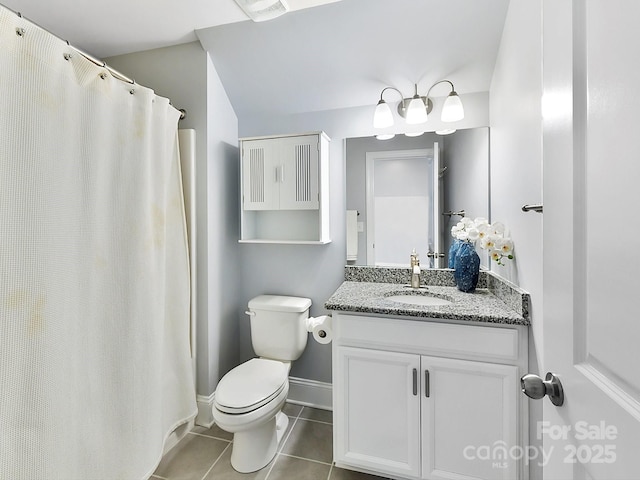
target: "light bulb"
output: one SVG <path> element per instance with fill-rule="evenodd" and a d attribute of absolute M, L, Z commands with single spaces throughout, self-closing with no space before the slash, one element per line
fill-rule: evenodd
<path fill-rule="evenodd" d="M 394 138 L 395 134 L 380 134 L 375 137 L 379 140 L 386 140 Z"/>
<path fill-rule="evenodd" d="M 406 124 L 419 124 L 427 122 L 427 113 L 425 104 L 421 98 L 417 95 L 411 99 L 407 108 L 406 115 Z"/>
<path fill-rule="evenodd" d="M 442 110 L 441 119 L 444 122 L 453 122 L 461 120 L 464 118 L 464 109 L 461 101 L 458 95 L 454 90 L 449 95 L 445 100 Z"/>
<path fill-rule="evenodd" d="M 375 110 L 374 114 L 373 123 L 374 128 L 386 128 L 392 126 L 394 122 L 393 117 L 391 110 L 388 105 L 385 101 L 381 99 L 378 103 Z"/>

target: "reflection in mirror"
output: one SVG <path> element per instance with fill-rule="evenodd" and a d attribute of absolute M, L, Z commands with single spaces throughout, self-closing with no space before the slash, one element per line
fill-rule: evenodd
<path fill-rule="evenodd" d="M 346 140 L 346 199 L 348 223 L 347 228 L 347 263 L 358 265 L 385 265 L 408 266 L 411 250 L 415 248 L 422 266 L 446 267 L 448 252 L 451 242 L 450 230 L 462 217 L 454 213 L 464 210 L 467 217 L 489 217 L 489 128 L 484 127 L 456 131 L 449 135 L 426 133 L 418 137 L 399 135 L 389 140 L 378 140 L 374 137 L 350 138 Z M 439 264 L 429 257 L 428 252 L 445 254 Z"/>

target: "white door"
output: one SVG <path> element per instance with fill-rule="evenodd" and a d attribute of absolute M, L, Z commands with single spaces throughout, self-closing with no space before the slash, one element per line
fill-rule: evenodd
<path fill-rule="evenodd" d="M 420 409 L 419 384 L 420 356 L 408 354 L 347 347 L 337 347 L 337 376 L 334 380 L 335 404 L 335 460 L 375 471 L 405 476 L 419 477 L 420 473 Z"/>
<path fill-rule="evenodd" d="M 522 460 L 505 455 L 494 455 L 489 462 L 483 449 L 490 448 L 497 452 L 503 448 L 508 449 L 518 445 L 518 406 L 520 398 L 518 388 L 518 367 L 473 361 L 421 356 L 421 378 L 423 385 L 421 392 L 422 414 L 422 478 L 432 480 L 464 479 L 511 480 L 522 478 Z"/>
<path fill-rule="evenodd" d="M 252 140 L 243 142 L 241 155 L 243 210 L 270 210 L 279 209 L 279 165 L 276 161 L 278 157 L 278 144 L 272 140 Z"/>
<path fill-rule="evenodd" d="M 433 190 L 433 152 L 429 149 L 415 149 L 417 150 L 366 152 L 367 200 L 366 220 L 367 228 L 367 263 L 371 265 L 384 266 L 408 266 L 413 248 L 421 256 L 422 264 L 426 265 L 434 213 Z"/>
<path fill-rule="evenodd" d="M 442 219 L 442 191 L 441 186 L 442 182 L 441 171 L 441 163 L 440 146 L 438 142 L 434 142 L 432 177 L 432 193 L 433 203 L 431 219 L 432 223 L 430 230 L 429 247 L 429 253 L 433 254 L 433 261 L 429 260 L 427 264 L 434 268 L 441 268 L 443 261 L 439 254 L 444 254 L 443 249 L 443 241 L 441 229 Z"/>
<path fill-rule="evenodd" d="M 317 210 L 319 206 L 319 135 L 314 135 L 295 137 L 287 137 L 280 139 L 279 144 L 280 152 L 278 176 L 280 185 L 279 209 L 284 210 Z"/>
<path fill-rule="evenodd" d="M 535 428 L 548 458 L 543 471 L 545 479 L 639 479 L 640 475 L 640 320 L 638 302 L 640 262 L 636 253 L 640 228 L 636 212 L 640 202 L 640 137 L 638 133 L 640 105 L 640 27 L 640 3 L 636 0 L 600 0 L 572 1 L 543 0 L 543 39 L 544 273 L 544 368 L 560 376 L 566 398 L 563 406 L 557 407 L 544 398 L 544 420 Z"/>

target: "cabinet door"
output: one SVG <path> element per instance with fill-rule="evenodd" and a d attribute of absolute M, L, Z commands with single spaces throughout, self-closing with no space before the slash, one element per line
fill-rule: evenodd
<path fill-rule="evenodd" d="M 424 386 L 422 393 L 422 477 L 428 479 L 496 479 L 511 480 L 519 478 L 516 459 L 522 453 L 518 440 L 518 415 L 517 410 L 519 390 L 518 385 L 517 367 L 513 366 L 423 356 L 421 374 Z"/>
<path fill-rule="evenodd" d="M 277 150 L 277 142 L 266 140 L 252 140 L 243 142 L 241 155 L 242 161 L 242 183 L 243 205 L 244 210 L 275 210 L 279 208 L 279 165 L 277 161 L 279 157 Z"/>
<path fill-rule="evenodd" d="M 296 137 L 288 137 L 280 139 L 279 145 L 280 157 L 278 161 L 279 165 L 280 195 L 280 210 L 317 210 L 319 206 L 319 135 L 308 135 Z"/>
<path fill-rule="evenodd" d="M 337 351 L 334 381 L 334 413 L 335 417 L 334 434 L 334 459 L 338 464 L 342 463 L 379 472 L 416 477 L 420 476 L 420 413 L 419 382 L 420 356 L 414 355 L 346 347 L 336 347 Z"/>

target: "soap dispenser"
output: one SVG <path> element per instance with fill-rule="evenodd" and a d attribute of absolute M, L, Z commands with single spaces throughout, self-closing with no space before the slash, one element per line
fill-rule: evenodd
<path fill-rule="evenodd" d="M 413 249 L 410 259 L 411 279 L 411 288 L 420 288 L 420 265 L 418 255 L 415 249 Z"/>

